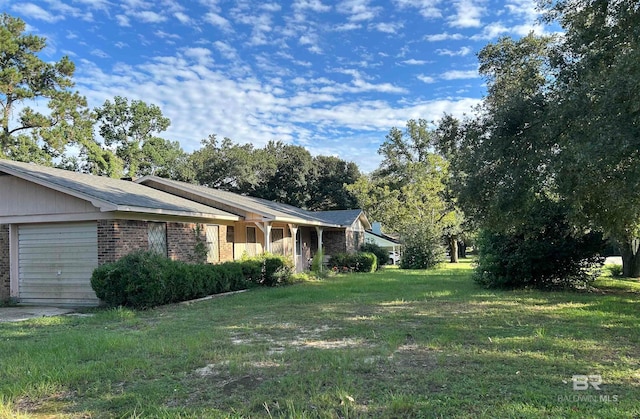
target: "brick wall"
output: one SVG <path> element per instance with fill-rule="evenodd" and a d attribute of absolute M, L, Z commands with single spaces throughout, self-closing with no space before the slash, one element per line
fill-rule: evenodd
<path fill-rule="evenodd" d="M 10 263 L 9 240 L 9 225 L 5 224 L 0 225 L 0 302 L 8 301 L 10 297 Z"/>
<path fill-rule="evenodd" d="M 235 226 L 220 225 L 219 228 L 220 260 L 221 262 L 232 261 L 234 260 Z"/>
<path fill-rule="evenodd" d="M 346 239 L 344 230 L 336 231 L 329 230 L 325 230 L 322 236 L 323 246 L 325 255 L 334 255 L 339 253 L 343 253 L 347 252 Z"/>
<path fill-rule="evenodd" d="M 123 220 L 99 220 L 98 225 L 98 256 L 99 264 L 113 262 L 130 253 L 137 250 L 148 250 L 149 246 L 147 226 L 147 221 Z M 194 251 L 198 242 L 196 234 L 197 228 L 197 223 L 186 223 L 166 222 L 167 238 L 167 254 L 170 259 L 188 262 L 193 262 L 196 258 Z M 233 260 L 234 255 L 233 242 L 227 239 L 227 226 L 219 225 L 219 249 L 221 262 Z M 200 225 L 200 240 L 206 241 L 204 225 Z"/>
<path fill-rule="evenodd" d="M 198 242 L 197 237 L 197 225 L 194 223 L 167 223 L 167 246 L 168 256 L 172 259 L 187 262 L 193 262 L 196 260 L 195 249 Z M 205 231 L 204 226 L 200 226 L 203 227 L 199 229 L 200 238 L 204 243 L 206 240 Z"/>
<path fill-rule="evenodd" d="M 137 250 L 148 250 L 148 239 L 147 224 L 145 221 L 127 220 L 100 220 L 98 223 L 98 260 L 99 264 L 113 262 L 128 254 Z"/>

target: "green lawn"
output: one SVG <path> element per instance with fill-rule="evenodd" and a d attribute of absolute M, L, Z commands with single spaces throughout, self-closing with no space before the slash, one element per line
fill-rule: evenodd
<path fill-rule="evenodd" d="M 373 274 L 355 274 L 274 289 L 262 289 L 187 305 L 175 305 L 137 313 L 126 309 L 95 311 L 91 317 L 66 316 L 0 325 L 0 416 L 21 417 L 366 417 L 565 417 L 638 418 L 640 414 L 640 285 L 634 281 L 600 279 L 598 292 L 587 293 L 483 290 L 471 280 L 469 262 L 429 272 L 389 269 Z M 573 391 L 572 375 L 601 375 L 600 390 Z"/>

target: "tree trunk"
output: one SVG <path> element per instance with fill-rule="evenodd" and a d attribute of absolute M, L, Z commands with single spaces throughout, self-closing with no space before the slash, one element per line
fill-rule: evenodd
<path fill-rule="evenodd" d="M 451 263 L 458 263 L 458 247 L 457 236 L 453 235 L 449 237 L 450 262 Z"/>
<path fill-rule="evenodd" d="M 620 243 L 620 247 L 623 264 L 623 276 L 631 278 L 640 278 L 640 254 L 639 249 L 640 239 L 634 239 L 632 240 L 627 240 Z"/>
<path fill-rule="evenodd" d="M 464 258 L 468 257 L 467 256 L 466 251 L 466 244 L 464 241 L 460 241 L 458 242 L 459 252 L 459 257 Z"/>

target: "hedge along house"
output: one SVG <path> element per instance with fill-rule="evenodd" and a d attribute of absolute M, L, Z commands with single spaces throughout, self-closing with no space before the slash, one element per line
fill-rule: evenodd
<path fill-rule="evenodd" d="M 198 241 L 206 241 L 208 251 L 207 258 L 210 262 L 233 259 L 233 229 L 240 216 L 132 182 L 5 160 L 0 160 L 0 300 L 14 299 L 25 304 L 74 305 L 95 305 L 99 303 L 90 285 L 90 279 L 93 269 L 102 263 L 114 261 L 135 250 L 154 250 L 176 260 L 191 261 L 195 256 L 194 251 Z"/>
<path fill-rule="evenodd" d="M 298 272 L 308 269 L 310 260 L 320 248 L 325 255 L 357 251 L 364 242 L 364 230 L 372 228 L 362 210 L 327 211 L 311 212 L 292 206 L 197 185 L 151 176 L 136 179 L 138 183 L 241 216 L 241 221 L 237 222 L 235 230 L 234 257 L 238 258 L 244 254 L 253 255 L 267 252 L 293 257 Z"/>

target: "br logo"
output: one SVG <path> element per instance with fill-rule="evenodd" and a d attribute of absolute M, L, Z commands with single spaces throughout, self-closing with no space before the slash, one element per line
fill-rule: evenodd
<path fill-rule="evenodd" d="M 601 375 L 572 375 L 573 389 L 575 391 L 582 391 L 587 390 L 591 387 L 596 390 L 601 390 L 600 386 L 602 383 L 602 379 Z"/>

